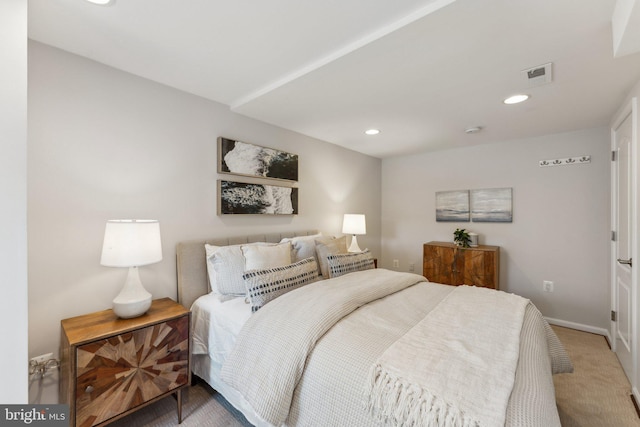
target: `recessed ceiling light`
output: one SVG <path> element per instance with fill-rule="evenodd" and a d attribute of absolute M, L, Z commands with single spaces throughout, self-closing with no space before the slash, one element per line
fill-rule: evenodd
<path fill-rule="evenodd" d="M 526 101 L 528 98 L 529 100 L 529 95 L 523 94 L 516 94 L 518 95 L 514 95 L 507 98 L 503 101 L 506 104 L 515 104 Z"/>
<path fill-rule="evenodd" d="M 92 3 L 97 5 L 101 5 L 105 6 L 110 4 L 114 2 L 116 0 L 86 0 Z"/>
<path fill-rule="evenodd" d="M 376 129 L 370 129 L 365 131 L 365 134 L 370 135 L 376 135 L 380 133 L 380 130 Z"/>

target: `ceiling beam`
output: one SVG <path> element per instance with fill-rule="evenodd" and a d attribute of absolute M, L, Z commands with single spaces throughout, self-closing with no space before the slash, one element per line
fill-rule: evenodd
<path fill-rule="evenodd" d="M 299 78 L 312 72 L 338 59 L 391 33 L 440 9 L 456 1 L 457 0 L 429 0 L 427 5 L 405 17 L 389 24 L 335 51 L 330 54 L 304 66 L 257 90 L 231 102 L 230 109 L 233 111 L 237 111 L 244 105 Z"/>

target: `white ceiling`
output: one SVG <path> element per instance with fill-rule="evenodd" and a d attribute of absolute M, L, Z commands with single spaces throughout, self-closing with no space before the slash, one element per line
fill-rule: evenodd
<path fill-rule="evenodd" d="M 380 158 L 409 153 L 494 142 L 607 125 L 628 91 L 640 78 L 640 40 L 635 41 L 637 32 L 623 31 L 640 27 L 638 0 L 622 0 L 626 10 L 616 9 L 621 20 L 625 55 L 615 58 L 611 22 L 617 0 L 272 0 L 268 1 L 176 0 L 116 0 L 111 6 L 97 6 L 82 0 L 29 0 L 29 38 L 230 106 L 232 111 Z M 553 62 L 553 83 L 529 88 L 520 71 Z M 531 95 L 530 101 L 510 107 L 502 103 L 503 98 L 520 91 Z M 475 125 L 484 128 L 480 133 L 466 134 L 464 130 Z M 365 129 L 380 128 L 380 135 L 365 136 Z M 247 141 L 268 146 L 272 141 Z"/>

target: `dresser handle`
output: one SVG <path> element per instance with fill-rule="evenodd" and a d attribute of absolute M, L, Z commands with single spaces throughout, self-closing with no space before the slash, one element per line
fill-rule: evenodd
<path fill-rule="evenodd" d="M 85 393 L 90 393 L 94 391 L 94 387 L 90 385 L 85 388 Z"/>

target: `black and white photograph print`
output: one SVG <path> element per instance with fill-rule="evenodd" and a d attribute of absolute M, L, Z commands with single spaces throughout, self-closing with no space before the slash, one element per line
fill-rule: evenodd
<path fill-rule="evenodd" d="M 235 214 L 257 214 L 290 215 L 298 213 L 298 188 L 258 184 L 244 183 L 222 180 L 218 180 L 218 215 Z"/>
<path fill-rule="evenodd" d="M 218 173 L 225 173 L 255 177 L 286 180 L 293 181 L 298 181 L 298 155 L 235 140 L 219 137 L 218 140 Z"/>
<path fill-rule="evenodd" d="M 458 191 L 446 191 L 436 192 L 436 221 L 441 222 L 469 222 L 469 190 L 460 190 Z"/>
<path fill-rule="evenodd" d="M 496 188 L 494 189 L 485 189 L 471 190 L 471 214 L 473 222 L 512 222 L 513 215 L 512 212 L 512 188 Z"/>

